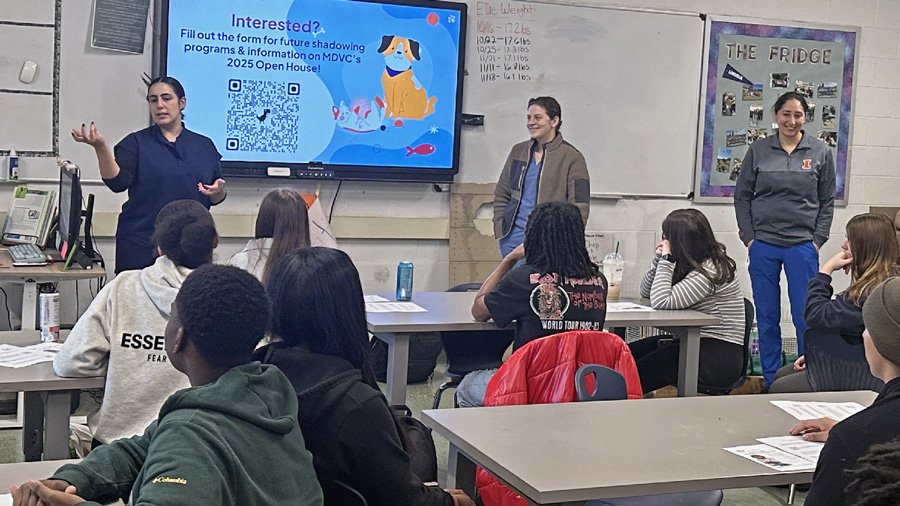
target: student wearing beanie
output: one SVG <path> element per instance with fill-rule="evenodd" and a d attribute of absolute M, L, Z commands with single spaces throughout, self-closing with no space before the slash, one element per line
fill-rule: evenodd
<path fill-rule="evenodd" d="M 847 471 L 855 466 L 860 457 L 867 453 L 871 446 L 888 442 L 900 436 L 900 277 L 893 277 L 877 286 L 870 294 L 863 307 L 863 317 L 866 330 L 863 335 L 866 357 L 872 374 L 885 382 L 885 386 L 871 406 L 839 423 L 827 418 L 803 421 L 790 431 L 791 435 L 803 434 L 803 438 L 810 441 L 826 441 L 825 445 L 820 455 L 806 503 L 818 505 L 845 505 L 845 488 L 850 484 L 851 478 Z"/>

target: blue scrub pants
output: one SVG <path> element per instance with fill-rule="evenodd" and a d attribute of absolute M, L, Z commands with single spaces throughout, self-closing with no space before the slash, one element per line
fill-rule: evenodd
<path fill-rule="evenodd" d="M 803 337 L 807 326 L 803 315 L 808 281 L 814 276 L 818 269 L 818 254 L 812 242 L 786 247 L 755 240 L 749 248 L 749 269 L 756 312 L 761 363 L 766 386 L 773 382 L 776 371 L 782 366 L 781 355 L 782 348 L 780 323 L 781 315 L 780 301 L 781 295 L 780 280 L 782 265 L 787 279 L 792 319 L 797 334 L 798 354 L 803 355 Z"/>

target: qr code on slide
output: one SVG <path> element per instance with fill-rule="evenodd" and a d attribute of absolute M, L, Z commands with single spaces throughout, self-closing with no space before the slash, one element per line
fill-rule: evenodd
<path fill-rule="evenodd" d="M 227 82 L 230 107 L 227 113 L 226 134 L 226 151 L 250 151 L 280 153 L 297 151 L 299 103 L 301 88 L 300 83 L 295 83 L 253 80 L 231 79 Z"/>

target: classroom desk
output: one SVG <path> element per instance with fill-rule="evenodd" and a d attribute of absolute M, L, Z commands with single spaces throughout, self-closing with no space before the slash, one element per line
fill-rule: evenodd
<path fill-rule="evenodd" d="M 62 378 L 56 375 L 50 361 L 22 368 L 10 368 L 0 367 L 0 392 L 25 392 L 25 402 L 23 418 L 23 451 L 27 460 L 55 460 L 68 458 L 68 436 L 71 390 L 95 388 L 103 387 L 105 383 L 105 376 L 84 378 Z M 39 331 L 16 331 L 0 333 L 0 340 L 5 343 L 20 346 L 40 343 Z"/>
<path fill-rule="evenodd" d="M 84 269 L 77 265 L 67 270 L 62 270 L 63 262 L 56 262 L 44 266 L 22 267 L 15 266 L 9 267 L 0 267 L 0 282 L 21 283 L 23 287 L 22 312 L 21 314 L 22 328 L 26 330 L 39 328 L 37 308 L 38 300 L 38 284 L 65 281 L 96 278 L 106 276 L 106 272 L 96 263 L 92 269 Z M 10 266 L 12 261 L 8 251 L 4 248 L 0 253 L 0 266 Z"/>
<path fill-rule="evenodd" d="M 10 486 L 17 486 L 31 479 L 45 479 L 50 477 L 61 466 L 67 464 L 80 462 L 80 459 L 69 459 L 65 460 L 26 462 L 0 464 L 0 493 L 8 493 Z"/>
<path fill-rule="evenodd" d="M 482 466 L 533 504 L 562 503 L 573 506 L 594 499 L 718 489 L 768 486 L 811 482 L 813 472 L 780 472 L 723 450 L 727 447 L 756 444 L 755 438 L 784 435 L 799 421 L 769 402 L 775 400 L 843 402 L 852 401 L 868 406 L 877 395 L 874 391 L 754 395 L 653 399 L 435 410 L 422 411 L 422 421 L 450 442 L 447 488 L 462 488 L 471 496 L 474 491 L 475 465 Z"/>
<path fill-rule="evenodd" d="M 500 330 L 493 322 L 478 322 L 471 316 L 471 308 L 476 292 L 419 292 L 414 294 L 412 301 L 425 308 L 428 312 L 410 313 L 367 313 L 367 330 L 388 344 L 387 391 L 386 398 L 391 405 L 405 404 L 409 340 L 410 335 L 422 332 Z M 697 392 L 697 380 L 699 361 L 700 326 L 719 324 L 719 319 L 696 311 L 686 310 L 655 310 L 646 311 L 606 312 L 606 327 L 612 329 L 633 326 L 650 326 L 664 328 L 687 328 L 686 336 L 680 347 L 680 360 L 678 384 L 678 395 L 683 396 L 694 396 Z M 393 295 L 381 293 L 380 296 L 393 300 Z"/>
<path fill-rule="evenodd" d="M 17 486 L 31 479 L 45 479 L 51 476 L 61 466 L 67 464 L 81 462 L 77 459 L 72 459 L 68 460 L 64 460 L 29 462 L 0 464 L 0 493 L 8 493 L 9 487 L 14 485 Z M 112 505 L 123 505 L 122 500 L 118 500 Z"/>

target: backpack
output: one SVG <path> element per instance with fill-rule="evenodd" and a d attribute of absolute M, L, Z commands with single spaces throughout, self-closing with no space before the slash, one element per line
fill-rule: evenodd
<path fill-rule="evenodd" d="M 437 462 L 436 449 L 431 430 L 419 420 L 413 417 L 410 408 L 404 405 L 395 405 L 390 407 L 397 425 L 403 432 L 402 436 L 404 448 L 410 457 L 410 468 L 424 483 L 437 482 Z"/>
<path fill-rule="evenodd" d="M 426 381 L 432 374 L 436 366 L 437 359 L 443 349 L 439 332 L 410 334 L 407 376 L 407 383 L 414 383 Z M 377 381 L 382 382 L 386 381 L 388 355 L 388 344 L 377 338 L 372 338 L 371 343 L 371 363 Z"/>

